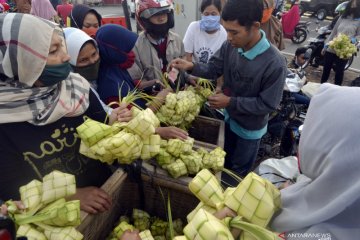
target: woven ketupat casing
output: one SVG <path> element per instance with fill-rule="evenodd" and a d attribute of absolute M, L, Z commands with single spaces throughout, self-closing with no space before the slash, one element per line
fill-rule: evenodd
<path fill-rule="evenodd" d="M 175 162 L 170 164 L 166 166 L 166 168 L 172 177 L 177 178 L 179 177 L 187 174 L 187 169 L 185 163 L 179 159 L 178 158 Z"/>
<path fill-rule="evenodd" d="M 154 114 L 151 109 L 147 109 L 142 111 L 135 117 L 130 121 L 128 123 L 126 126 L 127 129 L 132 132 L 142 137 L 142 138 L 146 138 L 150 136 L 151 135 L 155 134 L 155 129 L 158 125 L 159 121 Z"/>
<path fill-rule="evenodd" d="M 36 207 L 38 207 L 41 202 L 42 196 L 42 187 L 43 189 L 42 182 L 41 182 L 37 180 L 34 180 L 29 183 L 25 185 L 20 187 L 19 191 L 20 191 L 21 200 L 27 210 L 31 210 L 35 208 Z"/>
<path fill-rule="evenodd" d="M 145 230 L 141 232 L 140 231 L 139 235 L 141 239 L 142 240 L 154 240 L 154 239 L 150 231 L 151 230 Z"/>
<path fill-rule="evenodd" d="M 74 175 L 69 174 L 60 172 L 55 170 L 43 178 L 42 202 L 46 204 L 54 201 L 58 199 L 67 197 L 72 195 L 76 193 L 76 188 L 75 179 Z"/>
<path fill-rule="evenodd" d="M 279 201 L 280 193 L 271 183 L 252 172 L 248 174 L 244 180 L 239 184 L 233 194 L 229 196 L 225 201 L 225 205 L 235 211 L 239 216 L 243 216 L 246 220 L 262 227 L 266 227 L 271 219 L 276 210 L 281 206 L 277 205 L 281 202 Z"/>
<path fill-rule="evenodd" d="M 129 155 L 132 150 L 133 146 L 134 146 L 137 139 L 134 134 L 122 131 L 111 137 L 109 141 L 105 148 L 113 154 L 118 157 L 124 157 Z"/>
<path fill-rule="evenodd" d="M 45 234 L 48 239 L 56 239 L 61 240 L 59 239 L 70 240 L 82 240 L 84 236 L 73 227 L 66 227 L 64 228 L 52 228 L 51 231 L 45 230 Z"/>
<path fill-rule="evenodd" d="M 45 212 L 39 212 L 42 214 L 49 214 L 49 216 L 51 216 L 48 220 L 42 221 L 44 223 L 49 225 L 62 227 L 67 226 L 76 226 L 80 224 L 80 201 L 78 200 L 73 200 L 75 201 L 70 201 L 59 204 Z"/>
<path fill-rule="evenodd" d="M 92 146 L 100 140 L 109 135 L 112 134 L 112 127 L 108 125 L 95 121 L 91 119 L 87 119 L 85 122 L 78 127 L 76 129 L 78 133 L 80 138 L 84 141 L 86 145 L 90 147 Z"/>
<path fill-rule="evenodd" d="M 207 205 L 206 205 L 202 202 L 200 202 L 194 210 L 190 212 L 187 216 L 187 220 L 189 223 L 200 209 L 201 209 L 205 210 L 211 214 L 215 214 L 217 211 L 216 209 Z"/>
<path fill-rule="evenodd" d="M 17 236 L 25 236 L 29 239 L 43 240 L 47 240 L 46 236 L 41 232 L 39 231 L 27 224 L 23 224 L 25 225 L 20 225 L 17 231 Z"/>
<path fill-rule="evenodd" d="M 184 229 L 184 234 L 188 239 L 209 240 L 232 240 L 234 239 L 228 227 L 218 219 L 211 214 L 202 209 L 200 209 L 189 223 Z"/>
<path fill-rule="evenodd" d="M 143 140 L 143 145 L 141 151 L 141 159 L 144 160 L 148 160 L 154 157 L 160 152 L 160 148 L 161 138 L 159 135 L 150 135 L 149 137 Z"/>
<path fill-rule="evenodd" d="M 177 100 L 176 95 L 177 94 L 171 93 L 170 93 L 166 96 L 165 107 L 169 109 L 174 109 L 176 105 Z"/>
<path fill-rule="evenodd" d="M 187 168 L 189 174 L 195 174 L 199 172 L 203 165 L 202 163 L 202 159 L 199 154 L 195 151 L 193 151 L 190 155 L 186 155 L 182 154 L 180 156 L 181 159 L 185 164 Z"/>
<path fill-rule="evenodd" d="M 224 195 L 222 191 L 222 189 L 219 182 L 213 174 L 211 174 L 209 170 L 205 169 L 203 169 L 197 174 L 189 184 L 189 188 L 192 193 L 199 199 L 204 203 L 219 210 L 224 206 L 223 201 L 224 203 Z"/>
<path fill-rule="evenodd" d="M 163 148 L 160 148 L 159 154 L 156 157 L 156 159 L 157 163 L 161 166 L 170 164 L 174 162 L 175 162 L 176 159 Z"/>
<path fill-rule="evenodd" d="M 184 142 L 179 139 L 172 139 L 168 140 L 168 145 L 166 149 L 169 153 L 176 157 L 179 157 L 182 152 Z"/>

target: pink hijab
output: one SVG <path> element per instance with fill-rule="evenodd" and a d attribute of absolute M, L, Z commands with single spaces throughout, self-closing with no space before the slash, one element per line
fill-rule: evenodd
<path fill-rule="evenodd" d="M 49 0 L 32 0 L 31 12 L 30 12 L 31 14 L 47 20 L 51 20 L 53 17 L 57 15 L 57 14 Z"/>
<path fill-rule="evenodd" d="M 283 33 L 284 31 L 285 35 L 292 35 L 296 25 L 299 23 L 300 17 L 300 12 L 298 4 L 294 4 L 289 11 L 283 14 L 281 19 L 283 28 Z"/>

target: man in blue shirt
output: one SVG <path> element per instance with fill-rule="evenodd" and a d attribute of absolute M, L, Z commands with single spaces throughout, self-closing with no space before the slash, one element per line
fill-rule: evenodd
<path fill-rule="evenodd" d="M 224 109 L 226 126 L 225 139 L 225 148 L 226 154 L 225 167 L 229 168 L 239 175 L 244 176 L 253 169 L 259 147 L 261 138 L 266 132 L 269 113 L 275 110 L 280 103 L 287 70 L 285 59 L 276 48 L 269 43 L 264 32 L 260 28 L 263 10 L 263 0 L 228 0 L 222 11 L 223 25 L 228 34 L 227 40 L 206 64 L 188 62 L 178 58 L 171 63 L 173 67 L 184 70 L 192 70 L 192 75 L 211 79 L 215 79 L 219 76 L 224 75 L 224 84 L 221 92 L 207 98 L 212 108 Z M 231 183 L 230 179 L 223 178 L 224 181 Z"/>

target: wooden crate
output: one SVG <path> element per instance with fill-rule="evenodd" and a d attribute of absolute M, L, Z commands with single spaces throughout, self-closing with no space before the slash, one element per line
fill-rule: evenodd
<path fill-rule="evenodd" d="M 170 195 L 172 214 L 174 219 L 181 218 L 186 225 L 186 216 L 196 207 L 199 202 L 189 191 L 184 182 L 164 176 L 155 176 L 151 171 L 143 170 L 141 175 L 142 185 L 130 180 L 131 176 L 118 169 L 102 187 L 102 188 L 112 196 L 113 200 L 112 209 L 105 213 L 94 215 L 87 214 L 82 212 L 82 222 L 78 229 L 84 236 L 85 240 L 103 240 L 109 235 L 121 215 L 131 215 L 132 209 L 137 208 L 145 210 L 153 216 L 157 216 L 166 219 L 166 207 L 159 189 L 163 192 L 164 196 Z"/>
<path fill-rule="evenodd" d="M 202 147 L 209 149 L 213 149 L 217 146 L 224 148 L 224 141 L 225 125 L 223 121 L 216 119 L 206 117 L 202 116 L 198 116 L 194 121 L 189 129 L 189 135 L 195 139 L 195 146 Z"/>

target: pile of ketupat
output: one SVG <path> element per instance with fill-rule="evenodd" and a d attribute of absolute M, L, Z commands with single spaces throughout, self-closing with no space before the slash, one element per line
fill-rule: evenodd
<path fill-rule="evenodd" d="M 219 147 L 209 152 L 205 149 L 201 148 L 196 151 L 193 150 L 194 139 L 189 137 L 185 142 L 178 139 L 162 140 L 160 136 L 155 134 L 155 128 L 160 125 L 159 121 L 151 109 L 141 110 L 134 107 L 130 110 L 133 112 L 134 118 L 129 123 L 116 123 L 111 126 L 89 119 L 88 119 L 76 129 L 81 140 L 80 153 L 93 159 L 106 163 L 111 164 L 116 160 L 122 164 L 129 164 L 137 159 L 148 160 L 155 158 L 158 164 L 163 168 L 168 171 L 171 176 L 176 178 L 190 174 L 197 174 L 202 168 L 211 169 L 216 172 L 223 169 L 226 153 Z"/>
<path fill-rule="evenodd" d="M 182 141 L 178 139 L 162 140 L 159 153 L 155 157 L 157 162 L 163 169 L 167 170 L 170 175 L 174 178 L 176 178 L 190 174 L 191 175 L 198 173 L 201 169 L 210 169 L 216 172 L 221 171 L 224 166 L 225 157 L 226 153 L 219 147 L 218 147 L 210 152 L 200 147 L 197 151 L 193 150 L 194 139 L 188 137 L 187 141 Z"/>
<path fill-rule="evenodd" d="M 20 187 L 21 200 L 25 207 L 25 211 L 18 210 L 16 204 L 10 200 L 6 202 L 8 209 L 9 215 L 14 221 L 18 227 L 17 232 L 17 237 L 26 237 L 30 240 L 79 240 L 83 239 L 83 235 L 74 228 L 80 224 L 80 200 L 66 201 L 65 198 L 76 193 L 75 176 L 57 171 L 54 171 L 44 177 L 42 182 L 34 179 L 26 185 Z"/>
<path fill-rule="evenodd" d="M 234 228 L 241 230 L 239 239 L 246 240 L 273 240 L 280 239 L 277 233 L 272 232 L 267 229 L 269 223 L 273 215 L 280 207 L 280 191 L 267 180 L 260 177 L 254 173 L 249 173 L 239 184 L 236 188 L 228 188 L 224 193 L 217 178 L 205 169 L 197 174 L 189 184 L 190 191 L 201 201 L 197 207 L 187 216 L 188 223 L 184 229 L 184 236 L 178 236 L 173 239 L 178 240 L 191 240 L 195 239 L 214 240 L 233 240 L 234 238 L 229 229 Z M 229 217 L 219 221 L 213 214 L 226 207 L 236 212 L 237 216 L 233 218 Z"/>
<path fill-rule="evenodd" d="M 78 134 L 81 139 L 80 153 L 93 159 L 99 160 L 106 163 L 111 164 L 117 159 L 118 162 L 122 164 L 129 164 L 138 159 L 148 160 L 155 156 L 159 153 L 161 139 L 159 135 L 155 134 L 155 129 L 161 124 L 151 109 L 140 110 L 134 106 L 131 110 L 133 115 L 133 119 L 126 123 L 122 123 L 116 122 L 111 126 L 89 119 L 88 119 L 81 125 L 77 129 Z"/>
<path fill-rule="evenodd" d="M 169 93 L 166 97 L 164 106 L 162 105 L 156 115 L 161 122 L 167 125 L 174 126 L 184 129 L 188 129 L 192 121 L 194 121 L 195 117 L 199 115 L 201 108 L 206 101 L 208 97 L 214 93 L 214 88 L 210 81 L 206 79 L 199 78 L 197 82 L 199 86 L 195 88 L 191 86 L 187 87 L 185 90 L 174 93 Z"/>
<path fill-rule="evenodd" d="M 342 59 L 349 59 L 353 54 L 357 52 L 357 48 L 354 43 L 353 45 L 351 41 L 351 40 L 347 35 L 343 34 L 339 34 L 339 35 L 329 42 L 329 47 L 334 50 L 337 56 Z"/>
<path fill-rule="evenodd" d="M 137 209 L 133 209 L 131 221 L 129 217 L 125 216 L 121 216 L 119 220 L 119 224 L 115 227 L 108 238 L 110 240 L 115 240 L 119 239 L 126 230 L 131 230 L 138 229 L 140 232 L 140 236 L 142 240 L 171 240 L 170 233 L 170 228 L 168 222 L 165 221 L 157 217 L 152 217 L 146 212 L 142 210 Z M 174 235 L 179 235 L 183 234 L 183 224 L 181 219 L 177 219 L 172 222 L 173 229 L 174 231 Z"/>

